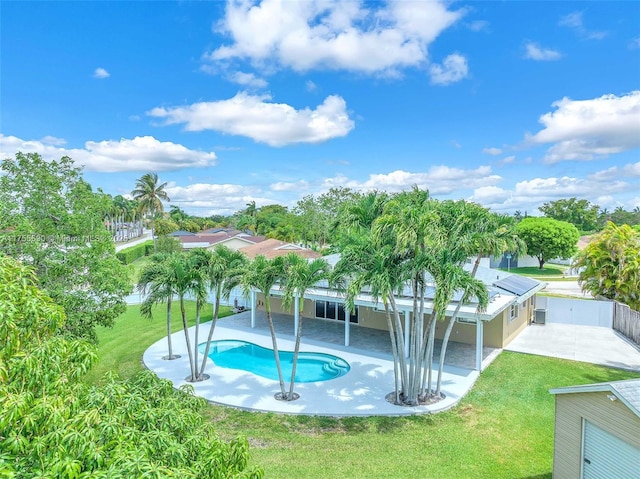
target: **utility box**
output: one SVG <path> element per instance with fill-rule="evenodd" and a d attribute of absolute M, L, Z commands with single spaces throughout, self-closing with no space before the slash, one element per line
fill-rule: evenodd
<path fill-rule="evenodd" d="M 537 324 L 545 324 L 546 322 L 546 318 L 547 310 L 545 309 L 535 309 L 534 312 L 534 323 Z"/>

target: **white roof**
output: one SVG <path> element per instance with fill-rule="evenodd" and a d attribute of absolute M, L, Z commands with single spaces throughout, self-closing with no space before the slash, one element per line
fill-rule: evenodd
<path fill-rule="evenodd" d="M 608 392 L 613 394 L 640 418 L 640 378 L 635 379 L 580 385 L 570 386 L 561 388 L 551 389 L 549 393 L 553 394 L 583 393 L 596 392 Z"/>

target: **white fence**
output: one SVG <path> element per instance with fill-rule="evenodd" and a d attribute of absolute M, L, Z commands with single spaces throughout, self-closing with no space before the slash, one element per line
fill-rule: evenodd
<path fill-rule="evenodd" d="M 241 307 L 250 308 L 250 300 L 243 295 L 241 288 L 235 288 L 231 293 L 228 300 L 221 299 L 221 305 L 225 305 L 237 307 Z M 146 297 L 136 291 L 132 294 L 127 296 L 125 299 L 126 304 L 131 305 L 141 304 Z M 212 293 L 208 294 L 207 302 L 212 305 L 215 301 L 215 295 Z M 194 298 L 188 295 L 187 299 L 193 300 Z"/>
<path fill-rule="evenodd" d="M 560 298 L 544 296 L 537 296 L 536 301 L 536 309 L 542 309 L 546 310 L 546 323 L 572 324 L 590 326 L 613 327 L 613 302 L 609 301 L 589 300 L 580 299 Z"/>

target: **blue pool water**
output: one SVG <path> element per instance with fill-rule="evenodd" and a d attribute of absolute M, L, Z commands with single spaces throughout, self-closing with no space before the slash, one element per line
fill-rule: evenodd
<path fill-rule="evenodd" d="M 262 347 L 252 343 L 240 340 L 220 340 L 211 342 L 209 356 L 217 366 L 233 369 L 241 369 L 269 379 L 278 380 L 278 376 L 275 361 L 275 357 L 272 349 Z M 350 369 L 349 365 L 344 359 L 328 354 L 300 351 L 298 357 L 295 380 L 300 383 L 324 381 L 336 378 L 345 375 Z M 288 383 L 291 377 L 293 357 L 293 351 L 278 351 L 284 380 Z M 207 343 L 199 344 L 199 351 L 203 353 Z"/>

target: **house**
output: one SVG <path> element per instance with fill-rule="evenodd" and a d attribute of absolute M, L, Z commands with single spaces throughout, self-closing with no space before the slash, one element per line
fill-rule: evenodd
<path fill-rule="evenodd" d="M 553 477 L 565 479 L 612 478 L 640 478 L 640 379 L 627 380 L 565 387 L 549 390 L 555 397 L 556 407 L 553 470 Z"/>
<path fill-rule="evenodd" d="M 169 235 L 179 240 L 182 244 L 183 249 L 187 250 L 195 248 L 202 248 L 211 249 L 219 245 L 223 245 L 233 250 L 238 250 L 243 247 L 253 245 L 267 239 L 263 236 L 254 236 L 246 232 L 232 229 L 215 228 L 196 233 L 191 233 L 183 231 L 178 231 L 174 232 Z"/>
<path fill-rule="evenodd" d="M 292 252 L 305 258 L 317 258 L 321 257 L 321 254 L 310 249 L 297 245 L 274 239 L 266 239 L 266 240 L 238 249 L 251 259 L 263 254 L 268 260 L 280 256 L 284 256 Z"/>
<path fill-rule="evenodd" d="M 487 286 L 491 298 L 486 311 L 481 313 L 477 312 L 477 304 L 464 304 L 460 309 L 451 337 L 452 341 L 474 345 L 476 356 L 475 369 L 482 370 L 483 347 L 503 348 L 523 330 L 533 320 L 536 293 L 543 289 L 546 284 L 537 280 L 487 268 L 479 267 L 475 278 L 482 280 Z M 356 324 L 361 327 L 387 331 L 387 320 L 382 304 L 374 298 L 369 290 L 365 289 L 355 299 L 356 311 L 346 311 L 344 294 L 332 288 L 326 283 L 320 283 L 310 289 L 300 299 L 303 312 L 298 313 L 298 309 L 294 307 L 294 314 L 302 314 L 305 320 L 344 322 L 344 345 L 349 347 L 350 324 Z M 413 298 L 411 289 L 407 286 L 402 293 L 396 297 L 397 307 L 406 324 L 410 324 L 413 308 Z M 282 290 L 277 286 L 272 289 L 270 301 L 272 312 L 282 314 L 290 314 L 290 310 L 282 307 Z M 251 325 L 255 326 L 255 310 L 264 310 L 264 299 L 260 294 L 253 292 L 250 299 L 250 307 L 252 312 Z M 435 287 L 432 283 L 425 291 L 425 311 L 428 315 L 432 310 Z M 437 324 L 436 338 L 442 339 L 447 325 L 443 322 Z M 447 309 L 448 313 L 452 314 L 461 298 L 457 295 Z M 326 257 L 330 263 L 336 263 L 338 254 Z M 407 351 L 409 338 L 407 333 L 405 344 Z M 293 323 L 297 324 L 298 318 L 294 316 Z M 470 269 L 472 265 L 467 263 L 466 268 Z"/>

